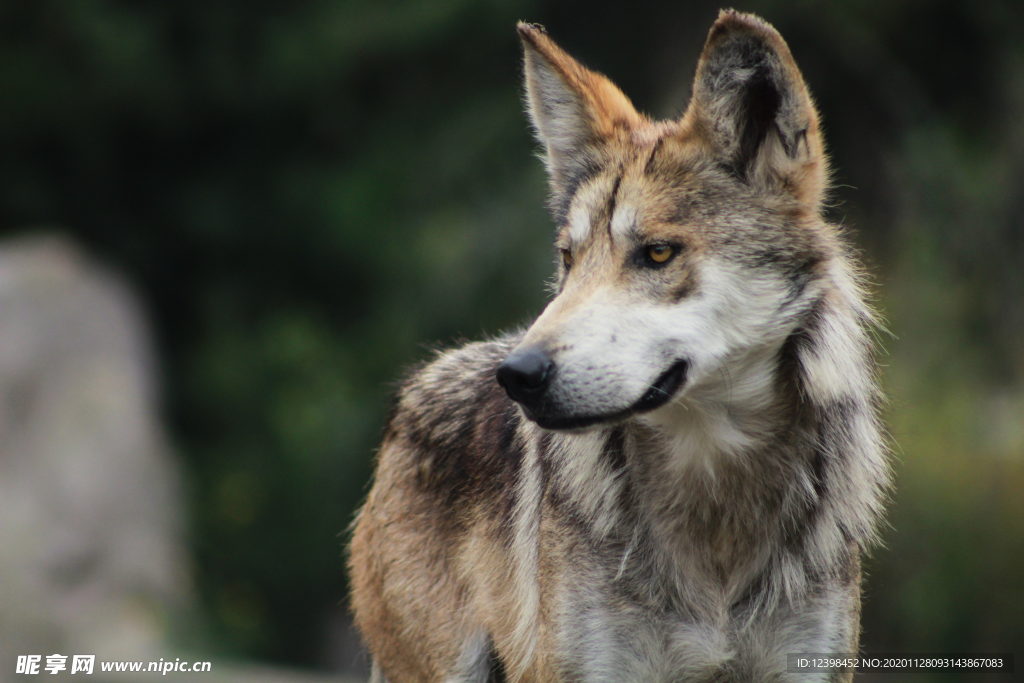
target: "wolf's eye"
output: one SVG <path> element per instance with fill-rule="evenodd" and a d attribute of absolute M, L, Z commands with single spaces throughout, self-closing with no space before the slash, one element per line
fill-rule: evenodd
<path fill-rule="evenodd" d="M 653 262 L 657 264 L 663 264 L 669 261 L 674 255 L 675 251 L 672 246 L 665 244 L 657 244 L 646 247 L 646 256 Z"/>
<path fill-rule="evenodd" d="M 571 251 L 567 249 L 561 249 L 562 262 L 566 270 L 570 269 L 573 263 L 573 259 Z"/>

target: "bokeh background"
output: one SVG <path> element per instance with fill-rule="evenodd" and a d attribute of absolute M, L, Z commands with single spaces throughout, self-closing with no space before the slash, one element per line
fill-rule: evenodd
<path fill-rule="evenodd" d="M 60 235 L 131 284 L 153 330 L 160 412 L 182 480 L 185 568 L 193 606 L 167 615 L 166 632 L 172 644 L 214 656 L 358 676 L 364 669 L 347 617 L 344 549 L 348 525 L 366 488 L 392 382 L 433 347 L 484 336 L 526 322 L 543 308 L 552 264 L 552 222 L 544 211 L 545 179 L 522 110 L 517 19 L 539 22 L 572 54 L 617 82 L 641 110 L 658 117 L 677 116 L 685 106 L 698 53 L 720 3 L 676 0 L 625 3 L 606 0 L 9 0 L 0 4 L 0 236 Z M 762 14 L 785 35 L 820 107 L 837 183 L 829 213 L 862 251 L 888 330 L 878 332 L 897 482 L 883 545 L 867 563 L 863 648 L 869 652 L 1024 652 L 1024 4 L 1010 0 L 752 0 L 736 8 Z M 979 675 L 914 675 L 913 680 L 984 680 Z"/>

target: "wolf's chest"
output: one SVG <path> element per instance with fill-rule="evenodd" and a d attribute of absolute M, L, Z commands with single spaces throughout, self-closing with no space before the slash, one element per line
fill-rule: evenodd
<path fill-rule="evenodd" d="M 633 681 L 676 683 L 683 681 L 731 680 L 753 681 L 772 680 L 787 681 L 787 654 L 836 651 L 848 634 L 836 618 L 843 601 L 842 595 L 824 596 L 798 610 L 778 608 L 763 616 L 732 615 L 710 618 L 651 608 L 614 594 L 604 594 L 594 585 L 581 584 L 566 591 L 558 608 L 560 642 L 552 643 L 558 667 L 568 679 L 590 683 Z M 799 681 L 814 681 L 819 679 L 807 674 L 799 674 Z M 823 673 L 820 680 L 829 680 Z"/>

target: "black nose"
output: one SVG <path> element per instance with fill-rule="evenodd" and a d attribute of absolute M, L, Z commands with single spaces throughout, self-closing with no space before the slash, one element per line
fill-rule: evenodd
<path fill-rule="evenodd" d="M 511 399 L 525 405 L 535 405 L 547 389 L 554 374 L 554 363 L 544 351 L 538 348 L 528 348 L 521 350 L 517 350 L 510 354 L 497 370 L 497 379 Z"/>

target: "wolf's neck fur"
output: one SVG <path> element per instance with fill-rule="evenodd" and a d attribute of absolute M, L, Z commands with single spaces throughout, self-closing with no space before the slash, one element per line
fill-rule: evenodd
<path fill-rule="evenodd" d="M 695 476 L 695 469 L 704 470 L 702 475 L 714 480 L 716 467 L 722 458 L 737 458 L 762 447 L 778 425 L 780 414 L 777 380 L 780 343 L 739 354 L 713 376 L 690 388 L 684 396 L 650 415 L 643 416 L 637 421 L 654 429 L 665 441 L 669 457 L 665 459 L 666 474 Z"/>
<path fill-rule="evenodd" d="M 787 510 L 797 499 L 804 502 L 813 488 L 809 451 L 788 442 L 800 412 L 781 382 L 783 343 L 752 350 L 728 362 L 728 370 L 692 388 L 682 399 L 638 422 L 650 432 L 638 441 L 634 463 L 635 483 L 645 491 L 636 500 L 648 502 L 639 510 L 636 522 L 657 540 L 651 547 L 666 549 L 672 555 L 662 559 L 678 567 L 675 591 L 690 595 L 689 603 L 701 602 L 711 611 L 723 616 L 763 571 L 781 545 L 787 521 L 804 510 Z"/>
<path fill-rule="evenodd" d="M 651 576 L 673 577 L 678 585 L 662 587 L 689 603 L 721 614 L 755 588 L 760 575 L 777 577 L 775 584 L 758 587 L 757 601 L 799 600 L 813 583 L 841 575 L 869 542 L 887 482 L 884 450 L 875 412 L 875 386 L 867 356 L 866 310 L 856 290 L 842 291 L 848 280 L 823 295 L 805 315 L 805 321 L 784 341 L 748 352 L 728 362 L 728 371 L 693 386 L 681 399 L 660 410 L 611 429 L 568 437 L 552 453 L 565 459 L 566 481 L 552 482 L 591 515 L 596 534 L 626 545 L 619 571 L 646 573 L 643 562 L 675 566 L 676 572 L 652 571 Z M 661 558 L 636 551 L 638 543 L 670 554 Z M 616 468 L 606 455 L 617 447 L 622 452 Z M 778 571 L 764 571 L 773 563 Z"/>

